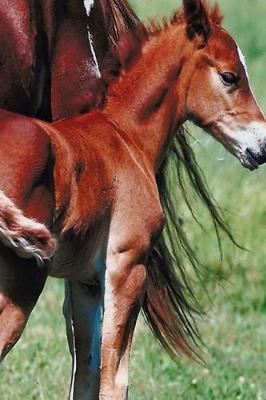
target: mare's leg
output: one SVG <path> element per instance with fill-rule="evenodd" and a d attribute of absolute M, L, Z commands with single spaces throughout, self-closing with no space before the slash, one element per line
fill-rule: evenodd
<path fill-rule="evenodd" d="M 0 244 L 0 362 L 4 358 L 17 341 L 22 333 L 30 314 L 36 303 L 38 298 L 41 293 L 46 280 L 46 273 L 38 267 L 35 260 L 27 260 L 19 258 L 13 251 Z"/>
<path fill-rule="evenodd" d="M 128 376 L 128 372 L 130 352 L 134 329 L 139 312 L 142 305 L 145 288 L 146 274 L 146 269 L 142 262 L 143 258 L 139 256 L 142 252 L 131 250 L 122 251 L 121 249 L 129 247 L 109 246 L 107 258 L 105 285 L 104 308 L 104 313 L 102 334 L 101 361 L 100 400 L 124 400 L 127 398 Z"/>
<path fill-rule="evenodd" d="M 66 281 L 65 286 L 65 299 L 63 311 L 66 321 L 66 325 L 69 347 L 72 357 L 72 375 L 69 400 L 97 400 L 99 391 L 100 348 L 100 342 L 101 338 L 100 329 L 102 309 L 102 302 L 101 289 L 100 285 L 90 285 L 76 282 Z"/>
<path fill-rule="evenodd" d="M 51 225 L 53 216 L 53 198 L 51 176 L 52 165 L 50 147 L 50 140 L 46 133 L 29 118 L 21 116 L 0 110 L 0 188 L 24 213 L 27 217 L 36 219 L 37 221 L 45 224 L 49 227 Z"/>
<path fill-rule="evenodd" d="M 28 119 L 24 117 L 14 116 L 10 113 L 1 112 L 0 117 L 0 188 L 15 204 L 28 218 L 33 218 L 49 226 L 52 218 L 52 196 L 48 182 L 47 173 L 47 165 L 49 158 L 49 138 Z M 43 288 L 46 278 L 45 270 L 39 268 L 35 260 L 31 259 L 26 260 L 17 256 L 14 251 L 0 244 L 0 353 L 2 359 L 20 337 L 29 316 Z"/>

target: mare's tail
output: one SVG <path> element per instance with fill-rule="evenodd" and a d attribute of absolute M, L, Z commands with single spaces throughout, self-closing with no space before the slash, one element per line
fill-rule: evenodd
<path fill-rule="evenodd" d="M 6 246 L 10 248 L 19 256 L 23 258 L 35 258 L 39 263 L 48 260 L 53 255 L 55 248 L 55 240 L 47 228 L 43 224 L 39 223 L 32 219 L 26 217 L 18 207 L 0 190 L 0 241 Z"/>
<path fill-rule="evenodd" d="M 134 32 L 141 22 L 135 13 L 132 8 L 126 0 L 100 0 L 106 13 L 106 16 L 109 15 L 108 21 L 109 21 L 108 27 L 108 34 L 110 39 L 113 44 L 117 43 L 125 33 L 130 32 Z"/>
<path fill-rule="evenodd" d="M 172 356 L 176 356 L 179 351 L 192 356 L 198 353 L 196 344 L 200 344 L 199 336 L 194 315 L 201 314 L 201 308 L 193 291 L 193 280 L 191 283 L 191 274 L 193 269 L 197 277 L 201 282 L 201 270 L 202 264 L 197 257 L 197 253 L 186 232 L 192 226 L 188 227 L 178 206 L 183 200 L 195 221 L 200 224 L 193 206 L 190 201 L 191 194 L 195 195 L 206 208 L 213 223 L 220 248 L 220 233 L 225 233 L 234 244 L 238 246 L 234 239 L 221 210 L 211 195 L 203 173 L 198 164 L 193 150 L 183 129 L 180 129 L 174 139 L 171 151 L 166 161 L 161 167 L 157 175 L 157 183 L 165 216 L 165 228 L 149 258 L 147 269 L 147 289 L 143 309 L 146 319 L 154 334 L 162 345 Z"/>
<path fill-rule="evenodd" d="M 146 320 L 154 335 L 158 340 L 164 349 L 174 358 L 180 353 L 184 353 L 191 358 L 200 358 L 196 350 L 200 342 L 197 328 L 192 314 L 199 313 L 196 307 L 191 304 L 187 299 L 188 289 L 179 277 L 171 259 L 171 255 L 160 238 L 151 256 L 147 265 L 147 276 L 146 291 L 143 306 L 143 312 Z"/>

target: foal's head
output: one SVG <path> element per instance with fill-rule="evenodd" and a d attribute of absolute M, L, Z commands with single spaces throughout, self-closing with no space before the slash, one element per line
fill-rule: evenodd
<path fill-rule="evenodd" d="M 193 50 L 189 54 L 183 65 L 182 75 L 186 78 L 186 118 L 191 119 L 198 125 L 210 133 L 241 161 L 243 166 L 252 170 L 256 168 L 266 160 L 266 125 L 264 116 L 258 106 L 249 85 L 248 75 L 244 57 L 236 42 L 221 26 L 222 17 L 217 6 L 212 9 L 208 9 L 203 0 L 183 0 L 184 8 L 184 25 L 187 37 Z"/>

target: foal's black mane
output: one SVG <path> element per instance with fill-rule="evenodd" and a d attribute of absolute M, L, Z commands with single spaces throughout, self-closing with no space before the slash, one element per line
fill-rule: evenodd
<path fill-rule="evenodd" d="M 187 226 L 181 223 L 182 216 L 176 204 L 181 195 L 192 217 L 198 222 L 197 217 L 188 195 L 192 190 L 198 199 L 208 211 L 214 226 L 220 248 L 220 232 L 224 232 L 235 244 L 234 239 L 220 209 L 211 194 L 203 172 L 197 162 L 195 154 L 191 146 L 188 132 L 182 126 L 175 134 L 170 153 L 158 172 L 156 178 L 162 204 L 165 215 L 165 228 L 149 258 L 148 264 L 149 274 L 153 281 L 153 285 L 148 286 L 143 308 L 146 319 L 156 337 L 171 356 L 176 356 L 178 351 L 182 351 L 191 356 L 195 353 L 195 346 L 199 341 L 199 337 L 194 316 L 200 312 L 200 307 L 189 282 L 188 269 L 189 263 L 200 278 L 201 265 L 185 231 Z M 126 17 L 127 23 L 124 33 L 114 45 L 109 58 L 103 68 L 103 78 L 108 88 L 118 78 L 122 70 L 128 70 L 140 55 L 143 43 L 171 24 L 179 24 L 184 22 L 184 14 L 182 10 L 178 10 L 170 20 L 164 20 L 162 25 L 153 22 L 146 26 L 138 19 L 133 11 L 128 8 Z M 205 6 L 212 25 L 221 25 L 222 16 L 217 6 L 211 7 Z M 158 299 L 158 303 L 151 304 L 148 300 L 149 297 Z M 175 182 L 171 170 L 175 170 Z M 156 293 L 151 293 L 156 287 Z"/>

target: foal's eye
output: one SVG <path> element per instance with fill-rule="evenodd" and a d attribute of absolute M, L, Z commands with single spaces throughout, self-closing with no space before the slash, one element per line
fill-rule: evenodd
<path fill-rule="evenodd" d="M 235 85 L 239 82 L 239 77 L 233 73 L 229 72 L 225 72 L 220 74 L 222 80 L 224 84 L 228 86 Z"/>

